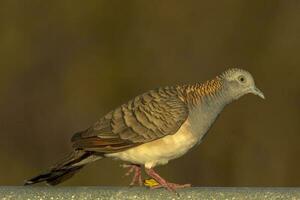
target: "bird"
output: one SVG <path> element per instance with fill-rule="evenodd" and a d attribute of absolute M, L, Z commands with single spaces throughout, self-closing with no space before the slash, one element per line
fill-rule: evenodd
<path fill-rule="evenodd" d="M 75 133 L 71 139 L 73 150 L 65 157 L 46 171 L 30 179 L 25 181 L 25 185 L 29 185 L 44 182 L 49 185 L 56 185 L 66 180 L 72 176 L 86 165 L 97 160 L 108 158 L 118 159 L 126 163 L 122 166 L 128 169 L 127 175 L 134 173 L 130 185 L 143 185 L 142 176 L 142 168 L 149 177 L 156 182 L 156 188 L 164 188 L 170 191 L 175 191 L 179 188 L 191 187 L 191 184 L 178 184 L 169 182 L 160 176 L 154 169 L 155 167 L 166 164 L 172 160 L 181 157 L 194 147 L 200 144 L 206 134 L 225 106 L 245 95 L 251 93 L 265 99 L 263 92 L 256 87 L 253 76 L 246 70 L 235 68 L 229 68 L 222 73 L 203 83 L 184 84 L 180 85 L 161 87 L 144 93 L 123 104 L 105 115 L 88 128 L 82 131 Z"/>

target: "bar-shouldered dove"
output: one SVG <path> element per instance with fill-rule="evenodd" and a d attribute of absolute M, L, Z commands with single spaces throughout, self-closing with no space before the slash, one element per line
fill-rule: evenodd
<path fill-rule="evenodd" d="M 165 180 L 154 171 L 154 167 L 167 164 L 171 160 L 179 157 L 188 152 L 191 148 L 200 143 L 207 132 L 225 106 L 235 100 L 246 94 L 251 93 L 264 98 L 263 94 L 255 85 L 254 79 L 250 73 L 244 70 L 234 68 L 227 70 L 220 75 L 202 84 L 197 83 L 170 87 L 164 87 L 149 91 L 136 97 L 128 102 L 113 110 L 107 114 L 86 130 L 74 134 L 71 140 L 73 144 L 74 151 L 68 155 L 61 161 L 45 172 L 25 182 L 25 185 L 29 185 L 44 181 L 51 185 L 55 185 L 69 178 L 89 163 L 104 158 L 115 158 L 126 162 L 129 169 L 128 173 L 135 172 L 131 184 L 132 186 L 137 183 L 142 184 L 141 173 L 141 167 L 144 167 L 146 174 L 156 181 L 159 187 L 163 187 L 173 192 L 177 188 L 188 187 L 189 184 L 182 185 L 170 183 Z"/>

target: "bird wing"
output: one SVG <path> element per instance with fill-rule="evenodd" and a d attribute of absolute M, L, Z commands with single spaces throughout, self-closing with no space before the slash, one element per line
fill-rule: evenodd
<path fill-rule="evenodd" d="M 161 138 L 167 135 L 175 134 L 188 117 L 188 108 L 185 102 L 180 98 L 178 90 L 174 87 L 166 87 L 155 90 L 152 90 L 137 97 L 125 104 L 110 112 L 105 116 L 99 120 L 92 126 L 86 130 L 75 134 L 72 138 L 73 146 L 76 149 L 82 149 L 95 151 L 105 153 L 111 153 L 121 151 L 131 147 L 135 146 Z"/>

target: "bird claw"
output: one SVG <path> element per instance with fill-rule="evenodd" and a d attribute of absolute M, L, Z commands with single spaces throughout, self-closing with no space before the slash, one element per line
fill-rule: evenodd
<path fill-rule="evenodd" d="M 191 184 L 187 184 L 179 185 L 181 184 L 170 183 L 165 180 L 161 177 L 152 169 L 146 169 L 146 173 L 152 178 L 147 181 L 145 181 L 144 186 L 146 182 L 149 185 L 145 185 L 147 186 L 151 189 L 164 188 L 168 190 L 169 191 L 174 192 L 178 197 L 179 195 L 176 191 L 176 189 L 179 189 L 184 188 L 191 187 Z"/>
<path fill-rule="evenodd" d="M 161 184 L 154 180 L 154 179 L 152 179 L 148 180 L 145 180 L 144 185 L 150 188 L 151 189 L 165 188 L 174 191 L 177 189 L 179 189 L 191 187 L 191 184 L 184 184 L 180 185 L 182 184 L 171 183 L 167 182 L 166 184 Z M 156 182 L 154 184 L 153 181 L 154 181 Z M 146 182 L 146 181 L 149 181 L 147 183 Z M 151 181 L 150 183 L 149 180 L 150 181 Z"/>
<path fill-rule="evenodd" d="M 131 187 L 135 185 L 137 182 L 141 187 L 142 183 L 141 170 L 141 167 L 138 165 L 122 164 L 124 165 L 120 165 L 124 168 L 129 168 L 129 169 L 125 174 L 125 176 L 128 176 L 134 172 L 134 173 L 131 183 L 128 185 Z"/>
<path fill-rule="evenodd" d="M 158 185 L 150 186 L 148 186 L 151 190 L 154 189 L 164 188 L 171 192 L 175 193 L 179 198 L 180 196 L 180 195 L 177 191 L 177 189 L 179 189 L 191 187 L 191 184 L 182 184 L 182 185 L 174 183 L 168 183 L 170 182 L 166 183 L 165 185 L 162 185 L 158 183 Z"/>

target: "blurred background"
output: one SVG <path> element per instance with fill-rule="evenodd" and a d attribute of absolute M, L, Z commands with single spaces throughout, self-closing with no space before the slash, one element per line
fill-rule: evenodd
<path fill-rule="evenodd" d="M 230 67 L 239 67 L 250 71 L 256 79 L 257 86 L 264 92 L 266 97 L 264 101 L 253 95 L 248 95 L 228 106 L 221 115 L 202 144 L 184 156 L 158 169 L 162 176 L 173 182 L 188 183 L 198 186 L 300 186 L 300 102 L 300 1 L 295 0 L 285 1 L 242 1 L 238 0 L 222 1 L 157 1 L 123 0 L 107 1 L 103 0 L 79 1 L 30 1 L 4 0 L 0 3 L 0 120 L 0 185 L 21 185 L 24 180 L 45 170 L 71 150 L 70 138 L 74 132 L 85 129 L 110 110 L 147 90 L 161 86 L 199 82 L 212 78 Z M 124 176 L 125 170 L 120 167 L 121 162 L 105 159 L 88 166 L 63 185 L 128 185 L 131 179 Z"/>

